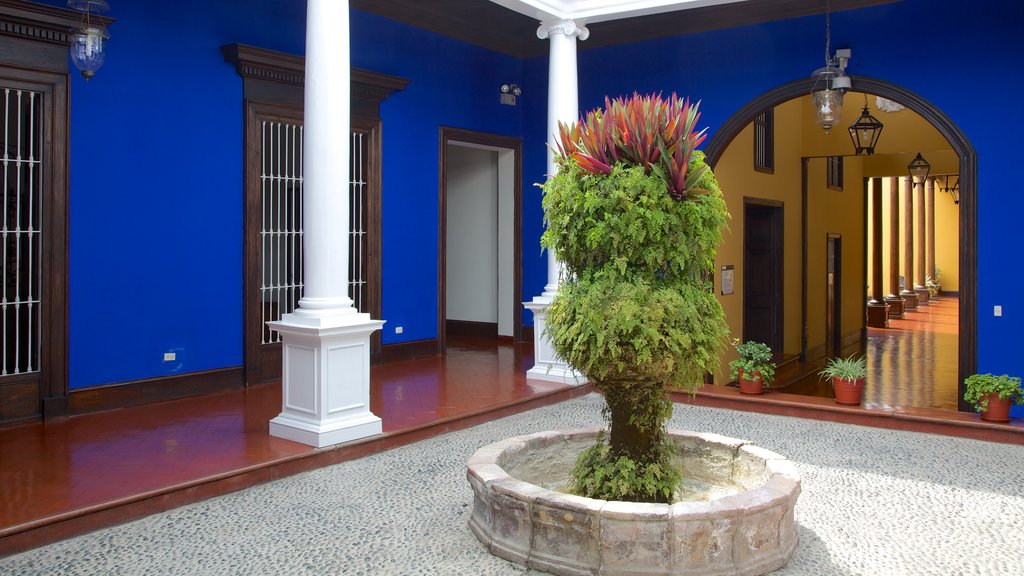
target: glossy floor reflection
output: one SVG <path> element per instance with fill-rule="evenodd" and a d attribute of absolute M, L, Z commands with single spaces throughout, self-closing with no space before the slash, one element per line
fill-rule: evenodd
<path fill-rule="evenodd" d="M 958 392 L 958 362 L 959 300 L 954 296 L 940 296 L 915 310 L 907 312 L 904 320 L 890 320 L 889 328 L 869 328 L 866 349 L 868 364 L 868 383 L 865 387 L 864 405 L 885 408 L 911 408 L 957 410 Z M 779 390 L 788 393 L 833 398 L 832 386 L 812 373 Z"/>
<path fill-rule="evenodd" d="M 270 384 L 198 397 L 0 429 L 0 539 L 25 526 L 78 514 L 114 502 L 124 501 L 252 468 L 287 461 L 316 451 L 311 447 L 268 436 L 268 423 L 281 409 L 281 385 Z M 565 385 L 526 379 L 525 374 L 533 362 L 532 345 L 452 338 L 445 355 L 371 367 L 371 410 L 381 417 L 386 435 L 491 410 L 569 387 Z"/>

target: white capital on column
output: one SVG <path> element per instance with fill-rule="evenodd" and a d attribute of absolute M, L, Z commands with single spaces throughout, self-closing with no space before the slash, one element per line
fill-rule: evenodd
<path fill-rule="evenodd" d="M 578 121 L 579 117 L 576 39 L 585 40 L 589 37 L 588 29 L 571 20 L 543 22 L 536 33 L 540 39 L 549 39 L 549 63 L 547 136 L 548 140 L 547 173 L 550 178 L 557 170 L 552 150 L 556 142 L 559 121 L 569 123 Z M 541 295 L 523 304 L 534 313 L 534 343 L 535 365 L 527 373 L 528 378 L 579 384 L 587 381 L 564 361 L 556 355 L 549 341 L 543 333 L 546 322 L 547 308 L 557 293 L 561 267 L 554 250 L 548 249 L 547 260 L 547 283 Z"/>
<path fill-rule="evenodd" d="M 382 433 L 382 421 L 370 411 L 370 335 L 384 323 L 356 310 L 348 294 L 349 222 L 350 93 L 349 4 L 347 0 L 307 0 L 304 131 L 303 136 L 303 295 L 296 310 L 269 325 L 282 336 L 282 412 L 270 422 L 270 435 L 322 447 Z"/>

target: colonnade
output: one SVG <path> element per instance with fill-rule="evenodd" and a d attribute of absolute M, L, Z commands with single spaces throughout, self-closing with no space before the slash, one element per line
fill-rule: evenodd
<path fill-rule="evenodd" d="M 869 236 L 872 242 L 871 261 L 872 275 L 870 283 L 872 292 L 867 308 L 867 322 L 869 327 L 887 327 L 889 318 L 902 319 L 909 312 L 929 303 L 930 295 L 926 280 L 935 278 L 935 177 L 929 177 L 920 182 L 908 177 L 888 177 L 889 204 L 890 208 L 888 222 L 883 222 L 884 179 L 880 177 L 871 178 L 869 184 L 871 211 Z M 889 253 L 887 270 L 883 257 L 883 250 L 887 245 Z M 904 266 L 900 269 L 901 244 Z M 921 208 L 916 212 L 915 203 Z"/>

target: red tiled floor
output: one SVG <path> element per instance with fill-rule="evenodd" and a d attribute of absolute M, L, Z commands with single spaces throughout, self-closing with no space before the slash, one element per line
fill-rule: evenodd
<path fill-rule="evenodd" d="M 90 512 L 159 497 L 174 491 L 193 490 L 205 483 L 220 482 L 229 490 L 282 474 L 269 467 L 288 465 L 291 472 L 302 468 L 294 462 L 321 452 L 307 446 L 268 436 L 268 422 L 281 411 L 281 391 L 278 383 L 149 405 L 0 429 L 0 554 L 18 548 L 3 541 L 32 528 L 77 518 Z M 518 401 L 542 399 L 569 386 L 525 379 L 525 371 L 533 364 L 532 345 L 452 339 L 445 355 L 376 366 L 371 370 L 371 410 L 382 418 L 385 435 L 393 440 L 363 448 L 362 454 L 454 428 L 450 422 L 476 416 L 479 421 L 489 409 L 513 410 Z M 246 480 L 231 479 L 262 468 L 270 470 Z M 305 466 L 323 465 L 330 458 L 320 458 Z M 435 431 L 417 432 L 429 425 L 438 425 Z"/>

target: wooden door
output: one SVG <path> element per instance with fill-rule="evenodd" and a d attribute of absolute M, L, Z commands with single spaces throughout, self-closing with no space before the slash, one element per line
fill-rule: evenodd
<path fill-rule="evenodd" d="M 841 236 L 834 234 L 829 234 L 827 239 L 826 296 L 826 336 L 825 340 L 826 350 L 826 357 L 832 357 L 841 353 L 841 282 Z"/>
<path fill-rule="evenodd" d="M 743 340 L 762 342 L 770 346 L 774 354 L 778 355 L 782 353 L 783 337 L 783 206 L 779 203 L 745 199 L 744 212 L 744 297 Z"/>

